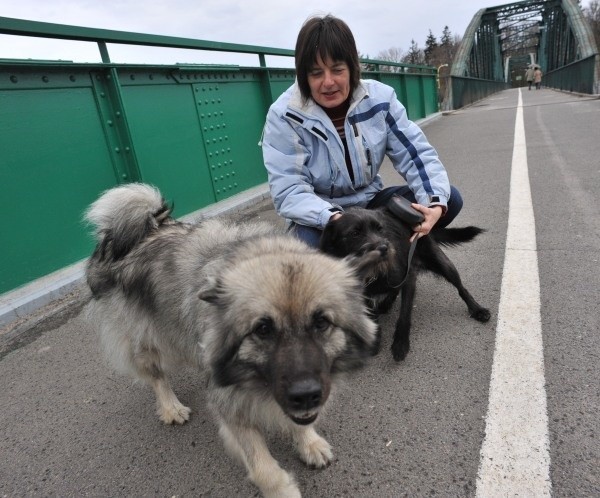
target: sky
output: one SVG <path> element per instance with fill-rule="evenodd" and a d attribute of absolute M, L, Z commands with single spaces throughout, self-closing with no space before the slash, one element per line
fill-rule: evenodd
<path fill-rule="evenodd" d="M 452 34 L 462 37 L 470 21 L 479 9 L 513 2 L 474 0 L 420 0 L 409 2 L 386 0 L 0 0 L 0 16 L 70 25 L 199 39 L 203 40 L 288 49 L 293 49 L 297 34 L 303 22 L 311 15 L 331 13 L 347 22 L 354 34 L 360 54 L 374 59 L 382 51 L 392 48 L 407 52 L 413 39 L 423 48 L 430 29 L 439 42 L 444 27 L 448 26 Z M 258 66 L 258 57 L 254 55 L 231 54 L 117 45 L 109 45 L 108 49 L 112 62 L 160 64 L 181 63 L 214 63 Z M 96 44 L 0 35 L 0 58 L 62 59 L 78 62 L 98 62 L 101 58 Z M 293 67 L 293 58 L 267 57 L 267 65 L 275 67 Z M 585 6 L 590 2 L 585 0 L 581 3 Z"/>

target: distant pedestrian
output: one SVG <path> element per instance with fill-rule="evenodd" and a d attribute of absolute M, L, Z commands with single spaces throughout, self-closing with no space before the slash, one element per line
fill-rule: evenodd
<path fill-rule="evenodd" d="M 531 90 L 532 85 L 534 80 L 534 70 L 533 66 L 529 66 L 526 71 L 525 75 L 529 90 Z"/>
<path fill-rule="evenodd" d="M 536 89 L 538 91 L 541 87 L 542 78 L 543 74 L 540 68 L 536 66 L 534 73 L 534 81 Z"/>

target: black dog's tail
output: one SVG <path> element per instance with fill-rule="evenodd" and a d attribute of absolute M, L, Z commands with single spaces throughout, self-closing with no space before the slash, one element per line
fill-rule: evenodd
<path fill-rule="evenodd" d="M 158 189 L 148 185 L 139 183 L 131 183 L 111 189 L 103 193 L 85 212 L 84 219 L 95 227 L 95 233 L 98 243 L 94 256 L 100 259 L 108 258 L 115 260 L 122 258 L 153 231 L 170 218 L 171 209 L 164 201 Z"/>
<path fill-rule="evenodd" d="M 468 227 L 456 228 L 435 228 L 430 232 L 430 236 L 435 239 L 435 241 L 444 246 L 454 246 L 471 241 L 478 235 L 486 231 L 484 229 L 474 226 L 466 226 Z"/>

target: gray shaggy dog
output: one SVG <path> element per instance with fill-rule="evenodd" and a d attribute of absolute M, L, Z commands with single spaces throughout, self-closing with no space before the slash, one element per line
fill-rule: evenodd
<path fill-rule="evenodd" d="M 377 250 L 359 259 L 339 260 L 316 251 L 267 223 L 235 224 L 214 218 L 194 225 L 174 221 L 159 191 L 145 184 L 128 184 L 105 192 L 85 213 L 86 220 L 96 227 L 97 246 L 87 265 L 87 281 L 93 296 L 88 308 L 89 320 L 97 327 L 108 357 L 116 367 L 151 385 L 156 395 L 158 417 L 166 424 L 182 424 L 189 419 L 191 410 L 179 401 L 167 380 L 167 372 L 179 369 L 185 364 L 203 368 L 208 376 L 208 398 L 227 451 L 244 463 L 250 478 L 266 497 L 297 497 L 301 495 L 293 478 L 277 464 L 267 447 L 261 431 L 278 427 L 293 438 L 301 459 L 312 467 L 324 467 L 333 459 L 330 445 L 312 428 L 339 374 L 356 369 L 370 353 L 376 338 L 376 326 L 365 307 L 360 275 L 381 256 Z"/>

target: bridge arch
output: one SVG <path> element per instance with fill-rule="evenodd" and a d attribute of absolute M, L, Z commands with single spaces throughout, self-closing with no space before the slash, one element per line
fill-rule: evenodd
<path fill-rule="evenodd" d="M 538 64 L 545 74 L 544 84 L 555 88 L 586 93 L 600 93 L 600 61 L 594 36 L 576 0 L 525 0 L 518 2 L 481 9 L 475 14 L 468 27 L 453 62 L 450 74 L 452 78 L 469 78 L 517 86 L 523 85 L 523 74 L 529 64 Z M 495 85 L 487 85 L 490 89 L 488 94 L 498 90 Z"/>

